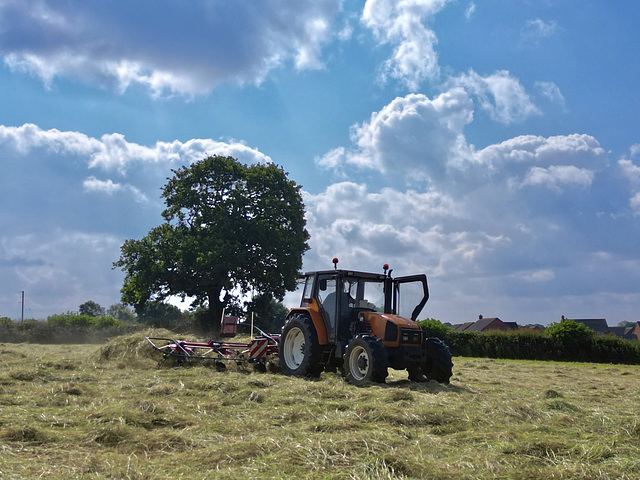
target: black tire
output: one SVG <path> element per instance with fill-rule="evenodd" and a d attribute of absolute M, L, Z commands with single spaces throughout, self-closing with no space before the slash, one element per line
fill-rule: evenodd
<path fill-rule="evenodd" d="M 443 341 L 438 338 L 429 338 L 426 340 L 427 360 L 424 369 L 424 373 L 429 380 L 435 380 L 444 384 L 448 384 L 452 375 L 452 369 L 453 365 L 452 358 L 449 348 Z"/>
<path fill-rule="evenodd" d="M 424 382 L 428 381 L 428 379 L 425 374 L 424 371 L 423 367 L 409 367 L 408 369 L 407 367 L 408 374 L 408 378 L 410 381 L 419 382 Z"/>
<path fill-rule="evenodd" d="M 318 377 L 322 371 L 322 367 L 320 363 L 322 353 L 322 349 L 319 344 L 316 330 L 311 319 L 305 315 L 299 314 L 294 314 L 286 323 L 282 330 L 279 342 L 279 350 L 278 354 L 280 367 L 282 371 L 285 375 L 301 377 Z"/>
<path fill-rule="evenodd" d="M 361 386 L 371 382 L 384 383 L 388 374 L 388 359 L 386 349 L 380 339 L 372 335 L 358 335 L 347 346 L 344 356 L 343 365 L 346 375 L 346 380 L 353 385 Z"/>

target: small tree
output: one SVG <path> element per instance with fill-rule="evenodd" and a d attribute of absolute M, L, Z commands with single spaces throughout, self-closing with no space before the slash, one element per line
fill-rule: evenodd
<path fill-rule="evenodd" d="M 214 156 L 174 171 L 174 175 L 163 188 L 162 196 L 167 206 L 162 215 L 165 221 L 140 240 L 128 240 L 121 246 L 121 258 L 113 264 L 126 272 L 122 293 L 123 301 L 134 306 L 139 314 L 148 301 L 161 301 L 174 295 L 193 298 L 192 307 L 208 306 L 209 328 L 213 335 L 218 335 L 222 312 L 232 299 L 253 290 L 281 299 L 286 291 L 295 289 L 297 274 L 302 264 L 302 255 L 308 248 L 303 205 L 299 186 L 289 180 L 282 169 L 272 164 L 247 166 L 230 157 Z"/>
<path fill-rule="evenodd" d="M 564 319 L 558 323 L 553 323 L 545 330 L 545 334 L 553 338 L 564 345 L 571 344 L 578 344 L 589 341 L 593 338 L 593 331 L 583 324 L 570 319 Z"/>
<path fill-rule="evenodd" d="M 137 319 L 135 313 L 128 306 L 123 303 L 117 303 L 112 305 L 107 309 L 106 313 L 110 316 L 119 320 L 123 322 L 130 323 L 135 323 Z"/>
<path fill-rule="evenodd" d="M 105 309 L 97 303 L 93 301 L 89 300 L 79 306 L 79 315 L 87 315 L 93 317 L 99 317 L 105 315 Z"/>
<path fill-rule="evenodd" d="M 255 296 L 248 305 L 247 314 L 250 319 L 252 312 L 254 315 L 254 325 L 268 333 L 278 333 L 284 324 L 288 310 L 282 303 L 276 301 L 271 295 L 266 294 Z"/>
<path fill-rule="evenodd" d="M 157 326 L 168 327 L 174 326 L 183 320 L 183 312 L 176 306 L 157 301 L 151 301 L 146 303 L 144 308 L 139 316 L 141 321 L 145 323 Z"/>

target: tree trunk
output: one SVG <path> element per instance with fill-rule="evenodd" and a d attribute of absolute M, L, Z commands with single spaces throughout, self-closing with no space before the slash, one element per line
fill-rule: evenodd
<path fill-rule="evenodd" d="M 209 301 L 208 320 L 207 328 L 212 339 L 218 339 L 220 335 L 220 329 L 223 312 L 224 312 L 225 302 L 220 300 L 221 287 L 213 287 L 207 291 Z"/>

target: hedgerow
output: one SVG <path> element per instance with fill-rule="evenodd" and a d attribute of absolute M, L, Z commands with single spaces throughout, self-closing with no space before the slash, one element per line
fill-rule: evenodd
<path fill-rule="evenodd" d="M 26 319 L 22 321 L 14 321 L 5 317 L 0 318 L 0 342 L 12 343 L 70 344 L 75 343 L 101 343 L 111 338 L 138 330 L 142 326 L 127 324 L 109 316 L 95 317 L 87 315 L 60 314 L 48 317 L 46 321 L 31 319 Z"/>
<path fill-rule="evenodd" d="M 542 333 L 531 331 L 515 331 L 509 332 L 493 331 L 480 333 L 474 332 L 458 332 L 439 322 L 431 319 L 419 322 L 429 335 L 441 338 L 449 347 L 453 356 L 540 360 L 573 361 L 604 363 L 640 364 L 640 342 L 621 338 L 610 335 L 596 335 L 586 327 L 568 319 L 558 324 L 553 324 Z"/>

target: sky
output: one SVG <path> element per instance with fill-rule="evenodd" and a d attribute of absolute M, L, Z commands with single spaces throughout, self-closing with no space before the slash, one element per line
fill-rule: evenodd
<path fill-rule="evenodd" d="M 633 0 L 203 0 L 173 1 L 0 0 L 0 317 L 21 318 L 21 292 L 25 292 L 25 319 L 73 311 L 90 299 L 105 307 L 119 302 L 124 272 L 111 268 L 125 239 L 139 239 L 162 221 L 160 190 L 173 170 L 212 155 L 230 155 L 245 163 L 274 162 L 302 187 L 311 248 L 303 258 L 303 270 L 330 269 L 335 255 L 343 268 L 378 272 L 388 262 L 396 276 L 427 273 L 432 297 L 421 315 L 452 323 L 472 321 L 482 315 L 525 324 L 558 322 L 562 314 L 570 318 L 606 318 L 609 324 L 640 320 L 640 145 L 640 2 Z"/>

